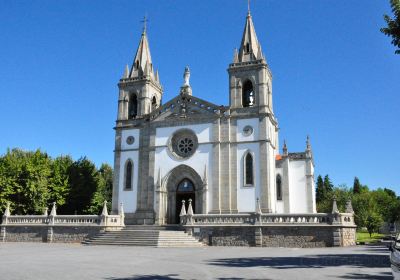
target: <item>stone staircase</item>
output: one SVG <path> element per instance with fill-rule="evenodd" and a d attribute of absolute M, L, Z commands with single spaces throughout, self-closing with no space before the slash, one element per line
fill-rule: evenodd
<path fill-rule="evenodd" d="M 201 247 L 204 245 L 193 237 L 186 233 L 178 226 L 164 226 L 142 225 L 129 225 L 120 231 L 107 231 L 85 240 L 82 244 L 93 245 L 112 245 L 135 246 L 165 247 Z"/>

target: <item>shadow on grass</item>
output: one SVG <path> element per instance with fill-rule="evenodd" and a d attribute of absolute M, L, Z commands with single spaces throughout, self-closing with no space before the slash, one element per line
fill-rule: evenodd
<path fill-rule="evenodd" d="M 342 254 L 338 255 L 313 255 L 301 257 L 263 257 L 241 258 L 228 258 L 211 260 L 209 263 L 211 265 L 231 267 L 268 267 L 280 269 L 309 268 L 316 268 L 331 267 L 344 266 L 378 268 L 390 267 L 389 255 L 375 254 Z"/>

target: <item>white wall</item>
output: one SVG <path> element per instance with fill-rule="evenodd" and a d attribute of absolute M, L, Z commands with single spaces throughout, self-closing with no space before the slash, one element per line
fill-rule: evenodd
<path fill-rule="evenodd" d="M 238 142 L 247 141 L 255 141 L 259 140 L 259 119 L 257 118 L 254 118 L 250 119 L 241 119 L 237 120 L 237 140 Z M 250 136 L 245 136 L 243 132 L 243 128 L 248 125 L 253 128 L 253 132 Z"/>
<path fill-rule="evenodd" d="M 256 198 L 260 196 L 260 189 L 259 184 L 260 180 L 259 163 L 259 143 L 245 143 L 241 144 L 238 144 L 237 149 L 237 186 L 237 200 L 238 212 L 255 212 L 255 204 Z M 244 187 L 244 179 L 243 160 L 244 154 L 248 151 L 252 152 L 254 163 L 254 187 Z"/>
<path fill-rule="evenodd" d="M 139 140 L 140 130 L 138 129 L 130 129 L 128 130 L 124 130 L 122 131 L 121 140 L 121 150 L 130 149 L 138 149 L 139 147 Z M 134 139 L 134 143 L 130 145 L 126 143 L 126 139 L 130 136 L 133 136 L 135 140 Z"/>
<path fill-rule="evenodd" d="M 305 161 L 299 160 L 294 160 L 289 162 L 289 189 L 290 209 L 290 213 L 307 213 L 307 194 L 306 190 Z"/>
<path fill-rule="evenodd" d="M 212 124 L 198 124 L 196 125 L 179 126 L 173 127 L 169 127 L 157 128 L 156 131 L 156 136 L 155 145 L 158 146 L 163 146 L 167 145 L 169 139 L 175 131 L 180 130 L 178 129 L 186 128 L 194 131 L 197 136 L 199 144 L 200 143 L 210 142 L 212 138 L 211 137 L 211 132 Z"/>
<path fill-rule="evenodd" d="M 201 178 L 203 178 L 205 169 L 207 167 L 208 186 L 207 209 L 211 209 L 212 173 L 212 144 L 208 143 L 212 140 L 211 131 L 212 124 L 198 124 L 200 125 L 182 126 L 161 128 L 157 128 L 156 133 L 155 165 L 154 174 L 154 179 L 158 180 L 158 171 L 160 168 L 162 178 L 171 171 L 171 170 L 179 165 L 184 164 L 189 166 L 197 172 Z M 174 132 L 183 128 L 187 128 L 193 130 L 196 135 L 197 135 L 199 144 L 197 149 L 191 157 L 187 159 L 177 159 L 171 154 L 167 145 L 170 137 L 174 134 Z"/>
<path fill-rule="evenodd" d="M 118 205 L 122 202 L 124 206 L 124 211 L 127 213 L 133 213 L 136 211 L 137 201 L 138 177 L 138 151 L 122 151 L 120 159 L 119 190 L 119 198 Z M 133 185 L 132 190 L 124 190 L 125 177 L 125 165 L 128 159 L 132 160 L 133 164 Z"/>

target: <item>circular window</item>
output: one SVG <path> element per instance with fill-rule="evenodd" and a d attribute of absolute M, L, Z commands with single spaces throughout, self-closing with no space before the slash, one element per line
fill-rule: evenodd
<path fill-rule="evenodd" d="M 136 139 L 132 136 L 128 136 L 126 140 L 126 143 L 129 145 L 133 144 L 135 140 Z"/>
<path fill-rule="evenodd" d="M 253 128 L 250 126 L 248 125 L 244 127 L 243 130 L 243 134 L 246 136 L 250 136 L 253 132 Z"/>
<path fill-rule="evenodd" d="M 194 133 L 194 132 L 188 129 L 181 129 L 174 133 L 171 138 L 170 143 L 170 150 L 176 158 L 187 158 L 193 155 L 197 148 L 198 144 L 197 136 Z"/>

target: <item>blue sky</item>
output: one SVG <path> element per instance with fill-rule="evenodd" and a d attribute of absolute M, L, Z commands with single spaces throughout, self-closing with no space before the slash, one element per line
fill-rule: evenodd
<path fill-rule="evenodd" d="M 117 84 L 126 63 L 131 64 L 141 35 L 143 15 L 147 13 L 149 19 L 148 32 L 153 64 L 159 71 L 164 90 L 164 102 L 178 94 L 185 65 L 190 65 L 193 94 L 217 104 L 228 105 L 228 76 L 226 70 L 232 59 L 234 48 L 239 46 L 247 12 L 247 0 L 192 1 L 103 1 L 77 0 L 6 1 L 0 0 L 0 128 L 0 153 L 4 153 L 8 148 L 41 149 L 53 156 L 69 154 L 75 158 L 86 155 L 98 165 L 104 162 L 113 164 L 114 130 L 117 107 Z M 354 175 L 371 187 L 391 187 L 400 193 L 400 150 L 397 146 L 400 142 L 399 106 L 400 56 L 395 54 L 389 38 L 380 33 L 379 29 L 384 25 L 383 14 L 390 13 L 389 1 L 379 0 L 367 1 L 343 0 L 316 1 L 306 0 L 252 0 L 251 8 L 256 31 L 273 74 L 274 109 L 280 125 L 280 140 L 286 139 L 290 152 L 304 151 L 307 133 L 311 138 L 317 174 L 329 174 L 334 183 L 352 185 Z"/>

